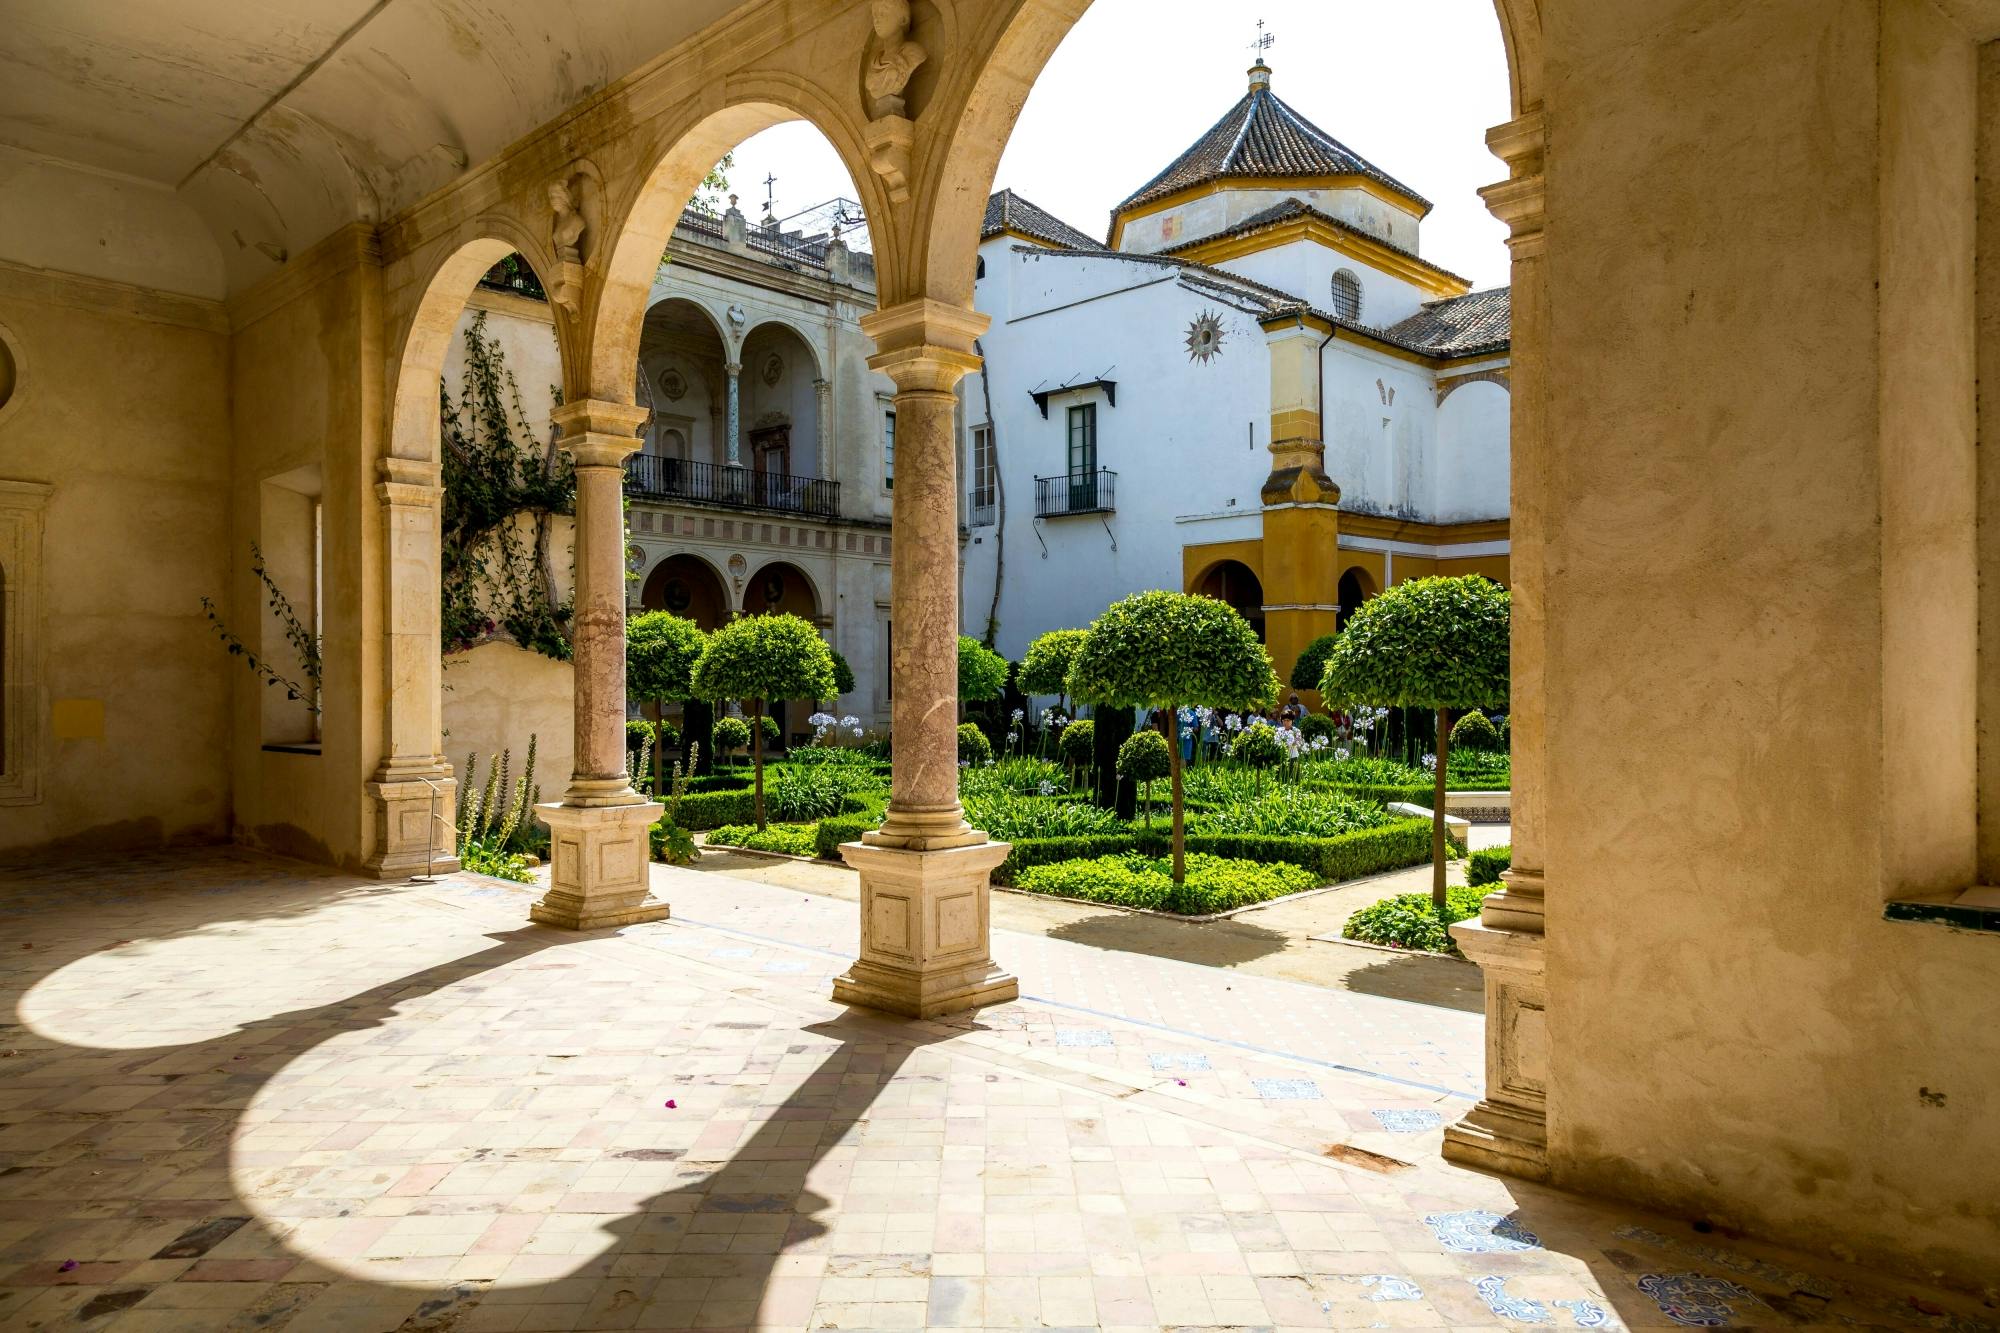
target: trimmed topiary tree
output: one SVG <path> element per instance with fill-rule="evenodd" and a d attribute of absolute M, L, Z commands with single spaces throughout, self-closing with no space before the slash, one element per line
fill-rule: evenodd
<path fill-rule="evenodd" d="M 1441 920 L 1446 910 L 1445 794 L 1452 710 L 1503 704 L 1509 688 L 1509 593 L 1481 575 L 1446 578 L 1425 578 L 1395 585 L 1354 611 L 1329 657 L 1320 687 L 1324 697 L 1352 703 L 1436 709 L 1438 742 L 1434 763 L 1432 897 Z"/>
<path fill-rule="evenodd" d="M 1140 786 L 1144 792 L 1146 826 L 1150 826 L 1151 787 L 1154 780 L 1171 775 L 1172 762 L 1168 742 L 1158 731 L 1148 728 L 1133 733 L 1119 748 L 1117 759 L 1117 772 Z"/>
<path fill-rule="evenodd" d="M 628 697 L 654 706 L 656 718 L 652 763 L 654 793 L 665 792 L 663 751 L 666 747 L 664 705 L 689 699 L 693 692 L 693 671 L 706 643 L 706 636 L 693 622 L 661 609 L 632 615 L 626 621 L 626 677 Z"/>
<path fill-rule="evenodd" d="M 966 722 L 957 727 L 957 745 L 958 757 L 961 763 L 979 765 L 990 761 L 992 757 L 991 743 L 981 729 L 974 723 Z"/>
<path fill-rule="evenodd" d="M 1067 677 L 1074 655 L 1088 633 L 1083 629 L 1059 629 L 1046 632 L 1031 642 L 1021 662 L 1018 677 L 1019 688 L 1027 695 L 1055 695 L 1066 712 L 1068 697 Z"/>
<path fill-rule="evenodd" d="M 1231 743 L 1231 757 L 1252 769 L 1256 777 L 1256 790 L 1260 795 L 1263 770 L 1282 764 L 1286 756 L 1286 750 L 1270 723 L 1260 719 L 1240 731 Z"/>
<path fill-rule="evenodd" d="M 772 700 L 824 698 L 833 690 L 833 662 L 828 646 L 809 622 L 793 614 L 742 616 L 712 633 L 694 669 L 693 690 L 703 698 L 738 698 L 751 700 L 753 714 L 754 814 L 759 831 L 766 827 L 763 769 L 765 707 Z"/>
<path fill-rule="evenodd" d="M 736 753 L 751 744 L 751 733 L 748 723 L 739 717 L 725 716 L 715 722 L 711 737 L 714 750 L 732 759 Z"/>
<path fill-rule="evenodd" d="M 834 703 L 839 697 L 856 689 L 856 680 L 850 664 L 838 650 L 829 648 L 833 669 L 833 679 Z"/>
<path fill-rule="evenodd" d="M 1074 773 L 1080 769 L 1087 770 L 1093 761 L 1095 740 L 1095 725 L 1090 719 L 1071 721 L 1062 731 L 1058 747 L 1059 756 L 1074 778 Z"/>
<path fill-rule="evenodd" d="M 1152 590 L 1113 603 L 1093 623 L 1073 659 L 1068 680 L 1070 695 L 1094 703 L 1165 710 L 1178 730 L 1180 707 L 1199 705 L 1228 709 L 1269 706 L 1279 687 L 1268 655 L 1247 622 L 1225 602 L 1191 594 Z M 1172 790 L 1172 878 L 1177 885 L 1185 878 L 1185 825 L 1181 746 L 1170 742 Z"/>
<path fill-rule="evenodd" d="M 1504 749 L 1499 731 L 1485 714 L 1475 709 L 1467 713 L 1454 724 L 1449 735 L 1449 743 L 1451 747 L 1467 750 L 1491 752 Z"/>
<path fill-rule="evenodd" d="M 1337 734 L 1337 728 L 1332 718 L 1324 714 L 1307 713 L 1297 721 L 1298 730 L 1308 742 L 1324 738 L 1330 745 Z"/>
<path fill-rule="evenodd" d="M 1005 659 L 970 636 L 960 636 L 958 640 L 958 698 L 963 702 L 978 702 L 1001 697 L 1005 690 L 1008 676 L 1008 663 Z"/>
<path fill-rule="evenodd" d="M 1300 690 L 1317 690 L 1323 676 L 1325 663 L 1332 651 L 1338 635 L 1326 634 L 1311 640 L 1302 651 L 1294 666 L 1289 679 L 1289 687 Z"/>

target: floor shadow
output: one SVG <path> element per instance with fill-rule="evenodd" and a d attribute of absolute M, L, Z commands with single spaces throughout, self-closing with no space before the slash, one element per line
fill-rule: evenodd
<path fill-rule="evenodd" d="M 1283 933 L 1236 919 L 1195 923 L 1127 913 L 1107 912 L 1057 924 L 1046 931 L 1047 937 L 1107 949 L 1224 968 L 1240 965 L 1284 950 L 1289 937 Z"/>
<path fill-rule="evenodd" d="M 236 1133 L 259 1093 L 300 1056 L 339 1036 L 383 1025 L 404 1005 L 546 951 L 595 938 L 531 926 L 489 935 L 489 946 L 322 1005 L 270 1014 L 218 1038 L 179 1045 L 116 1049 L 51 1041 L 20 1021 L 19 1001 L 39 980 L 82 958 L 132 941 L 113 938 L 152 872 L 169 867 L 96 865 L 43 876 L 42 888 L 74 887 L 84 905 L 115 910 L 102 935 L 60 947 L 35 946 L 32 928 L 64 905 L 38 892 L 8 892 L 0 910 L 28 949 L 4 960 L 9 1022 L 0 1025 L 0 1066 L 14 1095 L 0 1112 L 0 1131 L 32 1117 L 43 1126 L 73 1119 L 78 1131 L 0 1150 L 0 1217 L 56 1216 L 55 1228 L 81 1235 L 108 1222 L 159 1222 L 162 1203 L 183 1227 L 153 1258 L 200 1260 L 222 1242 L 264 1232 L 264 1249 L 318 1262 L 266 1226 L 257 1203 L 235 1192 L 231 1153 Z M 856 1010 L 837 1021 L 798 1029 L 823 1041 L 787 1047 L 788 1054 L 818 1053 L 818 1062 L 778 1107 L 745 1107 L 755 1126 L 746 1140 L 708 1155 L 689 1148 L 603 1148 L 599 1161 L 678 1162 L 678 1181 L 608 1226 L 610 1244 L 541 1284 L 379 1282 L 385 1304 L 407 1301 L 404 1329 L 447 1330 L 482 1303 L 561 1305 L 576 1301 L 577 1279 L 590 1279 L 592 1305 L 576 1321 L 581 1327 L 746 1326 L 762 1318 L 805 1325 L 815 1304 L 818 1278 L 786 1282 L 775 1273 L 781 1257 L 824 1248 L 829 1201 L 808 1188 L 808 1177 L 833 1148 L 857 1136 L 879 1095 L 918 1047 L 950 1037 Z M 310 868 L 232 854 L 218 862 L 178 863 L 185 890 L 157 889 L 159 898 L 213 897 L 214 921 L 176 931 L 143 934 L 147 944 L 258 919 L 305 914 L 346 897 L 397 891 Z M 25 1260 L 90 1288 L 75 1326 L 98 1327 L 151 1296 L 159 1284 L 124 1276 L 138 1265 L 93 1255 L 86 1240 L 52 1259 L 53 1236 L 38 1230 L 0 1249 L 1 1267 L 19 1271 Z M 252 1322 L 281 1326 L 335 1281 L 280 1283 Z M 112 1082 L 149 1094 L 130 1110 L 66 1113 L 59 1108 L 80 1089 Z M 927 1255 L 878 1257 L 853 1276 L 906 1276 L 927 1274 Z M 536 1154 L 497 1146 L 473 1149 L 465 1160 L 500 1162 Z M 163 1171 L 228 1192 L 161 1189 Z M 57 1202 L 86 1195 L 96 1201 L 87 1224 Z M 6 1296 L 26 1294 L 0 1283 L 0 1325 L 12 1326 Z M 144 1128 L 145 1146 L 128 1147 L 134 1127 Z"/>
<path fill-rule="evenodd" d="M 1347 973 L 1342 980 L 1343 988 L 1357 992 L 1477 1014 L 1484 1014 L 1483 978 L 1475 966 L 1442 958 L 1384 956 L 1381 961 Z"/>

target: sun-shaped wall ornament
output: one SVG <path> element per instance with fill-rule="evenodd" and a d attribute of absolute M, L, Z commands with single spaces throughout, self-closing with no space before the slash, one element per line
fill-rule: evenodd
<path fill-rule="evenodd" d="M 1191 361 L 1205 363 L 1220 355 L 1225 336 L 1219 316 L 1211 311 L 1203 311 L 1190 325 L 1186 340 L 1186 344 Z"/>

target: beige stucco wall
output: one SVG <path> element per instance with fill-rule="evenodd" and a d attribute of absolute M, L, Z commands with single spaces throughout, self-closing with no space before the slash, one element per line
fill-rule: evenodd
<path fill-rule="evenodd" d="M 0 269 L 0 323 L 20 355 L 18 391 L 0 418 L 0 478 L 48 483 L 41 586 L 42 626 L 12 626 L 39 638 L 43 674 L 40 802 L 0 807 L 0 857 L 51 844 L 77 852 L 226 837 L 229 795 L 227 683 L 238 671 L 209 632 L 198 599 L 228 596 L 228 363 L 220 307 L 10 267 Z M 50 724 L 56 704 L 65 703 L 65 736 Z"/>
<path fill-rule="evenodd" d="M 536 774 L 547 801 L 556 799 L 569 779 L 573 765 L 573 671 L 571 665 L 506 643 L 492 642 L 446 658 L 443 701 L 444 749 L 461 782 L 485 781 L 493 758 L 506 748 L 513 752 L 512 774 L 519 776 L 531 734 L 537 738 Z M 479 755 L 477 775 L 464 767 L 470 754 Z"/>
<path fill-rule="evenodd" d="M 1991 1164 L 1990 1129 L 2000 1118 L 2000 955 L 1993 939 L 1881 919 L 1886 895 L 1971 874 L 1969 512 L 1972 45 L 1919 0 L 1779 0 L 1722 12 L 1693 0 L 1565 0 L 1542 6 L 1550 33 L 1548 220 L 1550 485 L 1561 522 L 1548 532 L 1547 827 L 1550 1155 L 1557 1179 L 1817 1245 L 1878 1253 L 1967 1280 L 2000 1271 L 2000 1198 Z"/>

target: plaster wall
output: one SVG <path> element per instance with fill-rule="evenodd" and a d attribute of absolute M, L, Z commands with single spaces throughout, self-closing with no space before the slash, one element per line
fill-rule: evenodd
<path fill-rule="evenodd" d="M 179 195 L 164 185 L 121 174 L 97 170 L 0 146 L 0 258 L 24 265 L 114 281 L 165 292 L 214 299 L 224 295 L 225 277 L 221 255 L 204 221 Z"/>
<path fill-rule="evenodd" d="M 1510 395 L 1506 388 L 1493 382 L 1473 382 L 1454 389 L 1442 404 L 1436 405 L 1434 456 L 1436 460 L 1434 497 L 1429 507 L 1437 522 L 1454 523 L 1507 517 L 1510 479 L 1509 427 Z"/>
<path fill-rule="evenodd" d="M 1182 586 L 1182 545 L 1261 533 L 1259 489 L 1269 470 L 1270 375 L 1264 333 L 1251 315 L 1156 277 L 1156 267 L 1113 260 L 1055 259 L 1009 250 L 1009 265 L 1034 299 L 1015 302 L 1012 320 L 997 319 L 984 338 L 987 385 L 975 371 L 961 385 L 967 423 L 983 422 L 990 391 L 1006 505 L 1005 558 L 997 648 L 1017 658 L 1032 638 L 1050 628 L 1085 625 L 1110 602 L 1135 591 Z M 1116 472 L 1116 513 L 1035 519 L 1035 479 L 1066 471 L 1067 407 L 1084 401 L 1096 402 L 1098 465 Z M 961 623 L 966 633 L 984 634 L 1000 547 L 997 525 L 981 525 L 965 549 Z M 1191 362 L 1185 344 L 1187 327 L 1204 310 L 1223 319 L 1222 354 L 1205 364 Z M 1039 386 L 1100 375 L 1119 381 L 1115 408 L 1101 389 L 1057 394 L 1044 420 L 1029 392 Z M 1235 511 L 1234 531 L 1189 535 L 1177 517 Z M 1004 282 L 993 258 L 977 294 L 982 306 Z M 1056 281 L 1072 274 L 1081 293 L 1113 292 L 1079 304 Z"/>
<path fill-rule="evenodd" d="M 1231 187 L 1197 197 L 1150 215 L 1126 219 L 1117 248 L 1145 254 L 1215 234 L 1294 197 L 1320 211 L 1414 253 L 1418 249 L 1419 221 L 1416 216 L 1365 190 L 1352 187 L 1328 189 L 1280 188 L 1267 189 Z"/>
<path fill-rule="evenodd" d="M 0 479 L 48 483 L 40 573 L 41 625 L 8 627 L 32 636 L 41 659 L 39 801 L 0 807 L 0 858 L 62 850 L 94 852 L 227 837 L 230 805 L 230 687 L 249 678 L 210 633 L 198 599 L 205 594 L 220 601 L 231 624 L 240 627 L 260 606 L 233 595 L 227 442 L 229 435 L 228 341 L 220 307 L 56 274 L 0 266 L 0 326 L 18 361 L 15 394 L 0 412 Z"/>
<path fill-rule="evenodd" d="M 1341 491 L 1342 509 L 1437 522 L 1437 411 L 1434 374 L 1426 367 L 1343 340 L 1334 340 L 1321 353 L 1324 382 L 1324 467 Z M 1508 441 L 1505 417 L 1493 423 L 1498 449 L 1504 454 Z M 1503 516 L 1507 509 L 1504 486 L 1485 500 Z"/>
<path fill-rule="evenodd" d="M 573 666 L 508 643 L 490 642 L 446 659 L 442 710 L 445 752 L 462 783 L 485 781 L 492 761 L 504 749 L 512 751 L 512 775 L 519 776 L 531 735 L 537 739 L 536 780 L 543 787 L 544 799 L 556 799 L 573 769 Z M 478 772 L 467 766 L 468 755 L 478 755 Z"/>
<path fill-rule="evenodd" d="M 1884 896 L 1969 864 L 1971 790 L 1962 756 L 1973 718 L 1962 676 L 1972 621 L 1961 568 L 1919 593 L 1905 575 L 1965 555 L 1954 498 L 1911 495 L 1931 467 L 1960 478 L 1969 437 L 1968 312 L 1974 87 L 1973 44 L 1916 0 L 1784 0 L 1723 10 L 1692 0 L 1561 0 L 1543 5 L 1549 48 L 1547 433 L 1551 526 L 1547 539 L 1547 882 L 1549 1154 L 1555 1180 L 1821 1246 L 1843 1245 L 1975 1282 L 2000 1270 L 2000 1218 L 1986 1143 L 2000 1110 L 2000 983 L 1990 938 L 1882 920 Z M 1905 708 L 1912 674 L 1937 714 L 1920 738 Z M 1921 739 L 1936 771 L 1915 775 L 1905 757 Z M 1898 831 L 1910 798 L 1940 807 Z"/>
<path fill-rule="evenodd" d="M 465 394 L 466 335 L 478 314 L 485 314 L 486 336 L 496 345 L 518 389 L 523 415 L 532 429 L 535 444 L 545 444 L 554 434 L 551 414 L 563 381 L 561 357 L 548 304 L 517 295 L 478 287 L 468 299 L 447 346 L 441 374 L 444 386 L 458 403 Z"/>
<path fill-rule="evenodd" d="M 1411 316 L 1430 295 L 1406 280 L 1385 273 L 1328 246 L 1309 240 L 1300 240 L 1259 250 L 1219 264 L 1220 268 L 1302 297 L 1318 309 L 1332 311 L 1332 275 L 1343 269 L 1354 274 L 1362 287 L 1362 303 L 1358 323 L 1381 328 Z"/>

